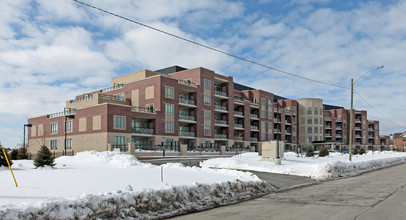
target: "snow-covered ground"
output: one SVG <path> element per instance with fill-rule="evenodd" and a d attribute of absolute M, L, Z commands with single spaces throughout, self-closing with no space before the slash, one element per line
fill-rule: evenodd
<path fill-rule="evenodd" d="M 79 153 L 75 156 L 57 158 L 55 168 L 42 168 L 34 169 L 32 160 L 15 160 L 12 167 L 18 184 L 18 189 L 8 168 L 0 168 L 0 219 L 33 218 L 67 219 L 108 218 L 115 216 L 131 216 L 137 218 L 146 218 L 167 217 L 173 215 L 236 202 L 240 200 L 262 195 L 271 192 L 273 188 L 263 182 L 256 176 L 250 173 L 232 170 L 186 167 L 180 164 L 166 164 L 162 166 L 156 166 L 139 162 L 135 157 L 114 152 L 101 152 L 92 151 Z"/>
<path fill-rule="evenodd" d="M 330 155 L 325 157 L 309 157 L 299 156 L 295 153 L 289 152 L 284 154 L 281 165 L 277 165 L 271 160 L 263 160 L 261 156 L 258 156 L 258 153 L 247 153 L 230 158 L 217 158 L 201 162 L 201 167 L 221 168 L 247 170 L 252 170 L 266 172 L 305 176 L 313 179 L 322 180 L 345 176 L 353 176 L 365 172 L 406 162 L 406 153 L 402 152 L 393 152 L 389 151 L 381 152 L 375 151 L 374 153 L 370 152 L 363 155 L 352 155 L 352 162 L 349 161 L 349 154 L 334 153 L 330 153 Z"/>

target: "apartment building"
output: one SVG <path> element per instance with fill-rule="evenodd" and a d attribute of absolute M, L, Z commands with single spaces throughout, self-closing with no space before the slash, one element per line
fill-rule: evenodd
<path fill-rule="evenodd" d="M 406 132 L 402 133 L 395 133 L 394 136 L 393 141 L 394 139 L 394 145 L 397 150 L 406 151 Z"/>
<path fill-rule="evenodd" d="M 62 154 L 66 148 L 66 154 L 88 150 L 95 150 L 102 151 L 115 149 L 128 152 L 128 146 L 132 145 L 137 149 L 141 150 L 156 149 L 155 147 L 187 145 L 187 149 L 192 151 L 207 147 L 218 149 L 221 145 L 229 149 L 251 150 L 257 149 L 260 142 L 270 140 L 280 140 L 285 141 L 287 149 L 296 149 L 298 144 L 297 129 L 298 102 L 275 95 L 269 92 L 256 89 L 243 85 L 234 82 L 232 77 L 219 74 L 204 68 L 187 69 L 177 66 L 167 68 L 155 71 L 144 70 L 111 79 L 111 87 L 79 95 L 72 100 L 68 100 L 63 112 L 49 114 L 29 119 L 28 123 L 33 125 L 29 130 L 29 152 L 35 154 L 41 145 L 46 145 L 57 154 Z"/>

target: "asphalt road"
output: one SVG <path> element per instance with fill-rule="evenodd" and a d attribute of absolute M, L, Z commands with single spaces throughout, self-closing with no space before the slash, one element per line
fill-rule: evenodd
<path fill-rule="evenodd" d="M 362 175 L 348 178 L 322 182 L 309 186 L 271 194 L 255 199 L 233 205 L 226 206 L 192 214 L 176 217 L 172 219 L 220 219 L 224 220 L 229 219 L 299 219 L 303 220 L 328 219 L 338 219 L 342 220 L 349 219 L 366 219 L 370 220 L 379 219 L 406 219 L 406 164 L 400 165 L 366 173 Z"/>

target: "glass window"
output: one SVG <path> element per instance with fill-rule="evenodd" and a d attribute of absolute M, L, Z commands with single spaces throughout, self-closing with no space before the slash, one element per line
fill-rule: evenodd
<path fill-rule="evenodd" d="M 312 143 L 312 136 L 308 136 L 308 143 Z"/>
<path fill-rule="evenodd" d="M 174 98 L 174 89 L 175 88 L 166 86 L 165 89 L 165 97 L 168 98 Z"/>
<path fill-rule="evenodd" d="M 204 119 L 207 120 L 211 120 L 211 111 L 209 110 L 204 110 Z"/>
<path fill-rule="evenodd" d="M 66 149 L 71 150 L 72 148 L 72 139 L 66 139 Z"/>
<path fill-rule="evenodd" d="M 347 126 L 347 124 L 345 123 L 343 123 L 343 128 L 346 128 Z"/>
<path fill-rule="evenodd" d="M 125 143 L 125 137 L 123 136 L 114 136 L 114 146 L 112 147 L 116 148 L 120 148 L 124 147 Z"/>
<path fill-rule="evenodd" d="M 317 141 L 318 141 L 318 136 L 315 136 L 314 140 Z"/>
<path fill-rule="evenodd" d="M 174 133 L 174 122 L 172 122 L 166 121 L 165 124 L 165 132 L 168 133 Z"/>
<path fill-rule="evenodd" d="M 268 119 L 272 119 L 273 114 L 272 109 L 273 108 L 268 108 Z"/>
<path fill-rule="evenodd" d="M 312 118 L 310 117 L 308 117 L 307 123 L 310 124 L 312 124 Z"/>
<path fill-rule="evenodd" d="M 51 126 L 51 134 L 57 134 L 58 132 L 58 123 L 52 123 Z"/>
<path fill-rule="evenodd" d="M 323 113 L 321 107 L 319 113 L 321 116 Z"/>
<path fill-rule="evenodd" d="M 66 132 L 72 132 L 73 128 L 72 125 L 73 127 L 73 122 L 71 121 L 67 121 L 66 124 Z"/>
<path fill-rule="evenodd" d="M 322 124 L 323 124 L 323 118 L 320 118 L 319 123 Z"/>
<path fill-rule="evenodd" d="M 125 116 L 114 116 L 114 129 L 125 129 Z"/>
<path fill-rule="evenodd" d="M 50 143 L 50 149 L 53 150 L 57 150 L 57 140 L 51 140 Z"/>
<path fill-rule="evenodd" d="M 312 127 L 308 127 L 308 129 L 307 133 L 310 133 L 308 134 L 312 133 Z"/>
<path fill-rule="evenodd" d="M 344 113 L 343 118 L 343 120 L 346 120 L 346 115 Z"/>
<path fill-rule="evenodd" d="M 268 100 L 268 109 L 271 109 L 272 107 L 272 100 Z"/>
<path fill-rule="evenodd" d="M 210 136 L 211 134 L 211 127 L 209 126 L 204 126 L 204 135 L 206 136 Z"/>
<path fill-rule="evenodd" d="M 314 133 L 316 133 L 317 135 L 318 131 L 318 127 L 314 127 Z"/>
<path fill-rule="evenodd" d="M 204 97 L 204 104 L 207 105 L 211 105 L 211 97 L 206 95 Z"/>
<path fill-rule="evenodd" d="M 261 112 L 261 117 L 264 118 L 266 117 L 266 110 L 262 109 Z"/>
<path fill-rule="evenodd" d="M 318 118 L 314 118 L 314 124 L 318 124 Z"/>
<path fill-rule="evenodd" d="M 314 110 L 314 114 L 317 115 L 318 115 L 318 108 L 315 108 Z"/>
<path fill-rule="evenodd" d="M 204 79 L 204 89 L 207 90 L 211 90 L 211 81 L 206 79 Z"/>
<path fill-rule="evenodd" d="M 166 102 L 165 107 L 165 114 L 168 115 L 174 115 L 174 105 L 172 104 L 167 104 Z"/>
<path fill-rule="evenodd" d="M 312 113 L 312 108 L 310 107 L 308 107 L 307 112 L 308 115 L 311 115 Z"/>
<path fill-rule="evenodd" d="M 264 109 L 266 104 L 266 99 L 262 98 L 261 99 L 261 105 Z"/>

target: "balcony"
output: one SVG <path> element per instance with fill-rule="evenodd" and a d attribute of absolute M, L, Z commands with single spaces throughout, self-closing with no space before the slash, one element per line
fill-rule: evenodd
<path fill-rule="evenodd" d="M 215 119 L 215 126 L 217 126 L 228 127 L 228 122 L 225 120 L 223 120 Z"/>
<path fill-rule="evenodd" d="M 243 126 L 243 124 L 234 124 L 234 128 L 237 129 L 244 129 Z"/>
<path fill-rule="evenodd" d="M 227 140 L 227 134 L 215 134 L 215 139 Z"/>
<path fill-rule="evenodd" d="M 87 94 L 83 95 L 81 98 L 73 99 L 75 100 L 70 100 L 70 103 L 82 102 L 83 101 L 91 100 L 93 99 L 93 95 L 89 94 Z"/>
<path fill-rule="evenodd" d="M 342 130 L 342 127 L 340 126 L 336 126 L 336 130 Z"/>
<path fill-rule="evenodd" d="M 355 142 L 355 145 L 361 145 L 361 142 Z"/>
<path fill-rule="evenodd" d="M 180 114 L 179 117 L 179 121 L 184 121 L 196 123 L 196 119 L 195 116 L 185 115 Z"/>
<path fill-rule="evenodd" d="M 68 115 L 76 114 L 77 110 L 75 109 L 68 108 L 70 109 L 65 109 L 65 111 L 61 112 L 54 113 L 50 114 L 47 115 L 47 118 L 51 118 L 60 117 Z"/>
<path fill-rule="evenodd" d="M 331 133 L 325 133 L 325 137 L 331 137 Z"/>
<path fill-rule="evenodd" d="M 132 128 L 132 133 L 135 134 L 151 135 L 154 135 L 154 129 L 152 128 Z"/>
<path fill-rule="evenodd" d="M 361 130 L 361 127 L 357 127 L 356 125 L 355 130 Z"/>
<path fill-rule="evenodd" d="M 276 118 L 274 118 L 274 123 L 281 123 L 281 120 Z"/>
<path fill-rule="evenodd" d="M 331 121 L 332 119 L 332 117 L 327 115 L 324 117 L 325 122 L 326 121 Z"/>
<path fill-rule="evenodd" d="M 179 136 L 182 137 L 196 137 L 196 136 L 195 132 L 185 131 L 179 131 Z"/>
<path fill-rule="evenodd" d="M 244 138 L 243 137 L 235 136 L 234 135 L 234 140 L 237 141 L 244 141 Z"/>
<path fill-rule="evenodd" d="M 368 131 L 374 131 L 374 129 L 372 128 L 368 128 Z"/>
<path fill-rule="evenodd" d="M 281 133 L 281 130 L 279 129 L 274 129 L 274 133 Z"/>
<path fill-rule="evenodd" d="M 356 133 L 355 138 L 361 138 L 361 135 L 357 134 Z"/>
<path fill-rule="evenodd" d="M 191 106 L 196 107 L 196 101 L 191 99 L 187 99 L 179 97 L 179 104 L 182 105 Z"/>
<path fill-rule="evenodd" d="M 356 118 L 355 121 L 355 123 L 361 123 L 361 120 Z"/>
<path fill-rule="evenodd" d="M 236 101 L 243 102 L 245 101 L 242 97 L 234 96 L 234 100 Z"/>
<path fill-rule="evenodd" d="M 325 125 L 324 128 L 327 129 L 331 129 L 332 128 L 331 125 Z"/>
<path fill-rule="evenodd" d="M 336 138 L 342 138 L 342 135 L 340 134 L 336 134 Z"/>
<path fill-rule="evenodd" d="M 234 116 L 237 117 L 244 117 L 243 112 L 235 111 L 234 112 Z"/>
<path fill-rule="evenodd" d="M 254 114 L 250 113 L 250 118 L 253 119 L 259 119 L 257 114 Z"/>
<path fill-rule="evenodd" d="M 285 120 L 285 124 L 291 124 L 291 121 L 289 120 Z"/>
<path fill-rule="evenodd" d="M 227 106 L 215 105 L 215 111 L 226 112 L 228 112 Z"/>
<path fill-rule="evenodd" d="M 226 92 L 219 91 L 215 90 L 214 93 L 214 94 L 216 97 L 227 98 L 228 100 L 228 96 Z"/>
<path fill-rule="evenodd" d="M 259 130 L 258 126 L 250 125 L 250 129 L 255 131 L 259 131 Z"/>
<path fill-rule="evenodd" d="M 250 106 L 254 108 L 259 108 L 259 103 L 252 101 L 250 101 Z"/>
<path fill-rule="evenodd" d="M 258 142 L 258 138 L 256 137 L 251 137 L 250 140 L 252 142 Z"/>
<path fill-rule="evenodd" d="M 197 84 L 195 83 L 190 82 L 192 81 L 187 80 L 183 80 L 179 79 L 178 82 L 178 84 L 190 86 L 194 88 L 197 88 Z"/>
<path fill-rule="evenodd" d="M 105 88 L 99 91 L 103 92 L 102 93 L 111 91 L 119 89 L 124 88 L 124 84 L 120 84 L 113 86 L 114 87 Z"/>
<path fill-rule="evenodd" d="M 373 139 L 375 137 L 372 135 L 368 135 L 368 138 Z"/>
<path fill-rule="evenodd" d="M 291 131 L 289 130 L 285 130 L 285 135 L 291 135 Z"/>
<path fill-rule="evenodd" d="M 155 114 L 154 109 L 152 108 L 136 107 L 132 107 L 132 111 L 135 112 L 148 113 Z"/>

